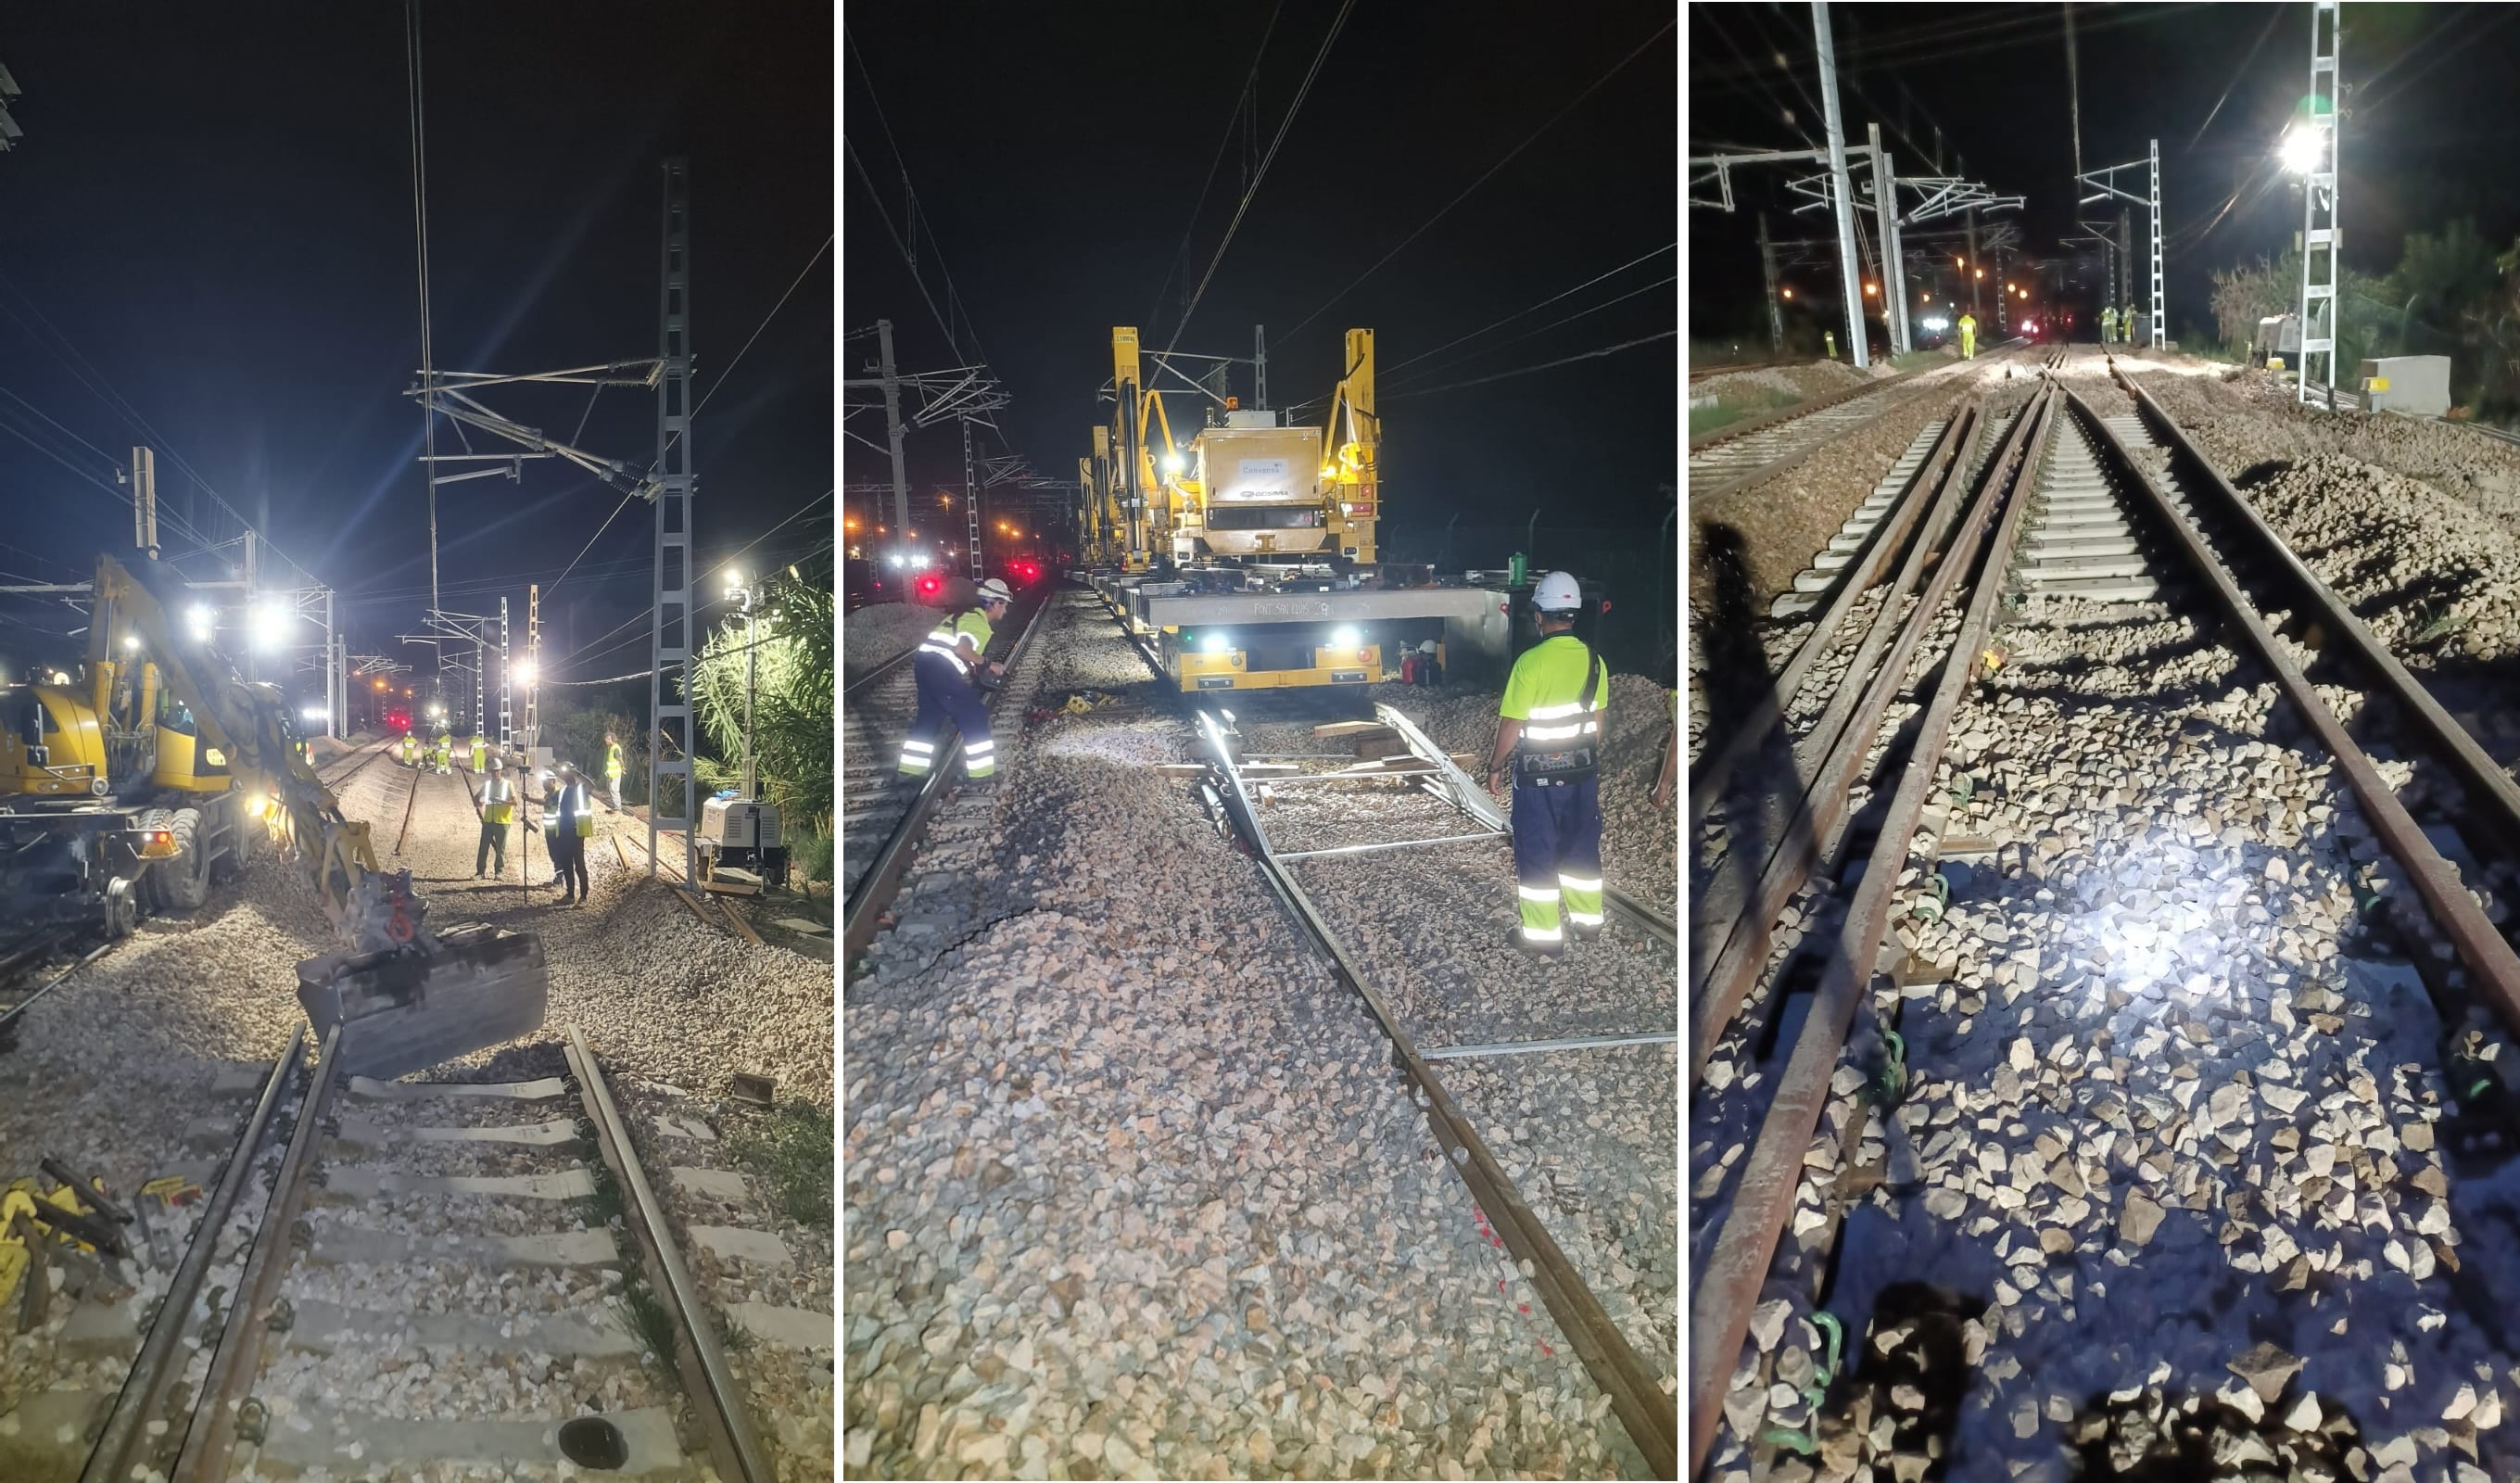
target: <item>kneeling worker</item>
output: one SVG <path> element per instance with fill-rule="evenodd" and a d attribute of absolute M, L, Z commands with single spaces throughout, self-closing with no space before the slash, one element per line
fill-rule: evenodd
<path fill-rule="evenodd" d="M 476 855 L 475 879 L 483 878 L 483 864 L 495 860 L 494 878 L 504 877 L 506 844 L 515 814 L 515 790 L 506 776 L 501 759 L 494 754 L 489 756 L 481 802 L 481 831 Z"/>
<path fill-rule="evenodd" d="M 1511 765 L 1511 823 L 1521 924 L 1508 936 L 1509 945 L 1546 960 L 1563 952 L 1562 902 L 1566 923 L 1579 938 L 1597 935 L 1604 924 L 1598 781 L 1600 721 L 1608 687 L 1607 665 L 1571 632 L 1582 596 L 1574 577 L 1551 571 L 1537 582 L 1532 598 L 1543 639 L 1515 660 L 1503 693 L 1500 729 L 1485 782 L 1492 792 Z"/>
<path fill-rule="evenodd" d="M 975 686 L 975 677 L 983 667 L 991 674 L 1003 674 L 1004 664 L 981 659 L 997 621 L 1004 619 L 1012 594 L 1001 579 L 991 578 L 978 585 L 980 607 L 952 614 L 926 637 L 913 657 L 919 702 L 916 718 L 904 745 L 897 776 L 906 779 L 922 778 L 932 769 L 943 725 L 949 717 L 962 735 L 966 777 L 977 783 L 994 777 L 994 749 L 988 712 Z"/>

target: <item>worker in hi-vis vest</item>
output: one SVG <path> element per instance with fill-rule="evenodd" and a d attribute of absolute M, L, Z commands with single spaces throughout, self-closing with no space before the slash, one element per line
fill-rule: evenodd
<path fill-rule="evenodd" d="M 501 758 L 493 755 L 487 758 L 481 804 L 481 828 L 476 853 L 475 879 L 482 878 L 484 865 L 494 862 L 493 877 L 504 877 L 506 843 L 515 818 L 516 792 L 506 776 Z"/>

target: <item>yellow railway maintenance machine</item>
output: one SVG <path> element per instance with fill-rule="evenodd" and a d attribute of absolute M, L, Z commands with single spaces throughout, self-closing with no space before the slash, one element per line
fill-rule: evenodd
<path fill-rule="evenodd" d="M 299 963 L 299 997 L 319 1034 L 339 1023 L 346 1069 L 387 1079 L 531 1032 L 543 1019 L 548 984 L 540 940 L 482 923 L 434 929 L 409 873 L 381 870 L 364 821 L 352 821 L 304 756 L 278 686 L 245 681 L 212 643 L 206 609 L 176 622 L 187 597 L 179 576 L 150 561 L 101 557 L 90 591 L 88 651 L 80 675 L 0 689 L 0 929 L 127 935 L 145 912 L 187 916 L 202 907 L 213 877 L 238 873 L 266 841 L 292 854 L 345 949 Z"/>
<path fill-rule="evenodd" d="M 1379 418 L 1375 410 L 1373 332 L 1346 331 L 1344 367 L 1323 426 L 1294 426 L 1271 409 L 1242 409 L 1235 398 L 1202 392 L 1212 402 L 1186 449 L 1178 443 L 1162 391 L 1145 387 L 1137 330 L 1113 330 L 1115 412 L 1110 426 L 1094 429 L 1092 458 L 1080 461 L 1093 585 L 1183 692 L 1378 683 L 1398 672 L 1403 654 L 1431 644 L 1440 662 L 1502 652 L 1510 628 L 1498 594 L 1467 585 L 1435 585 L 1420 572 L 1403 586 L 1377 566 Z"/>

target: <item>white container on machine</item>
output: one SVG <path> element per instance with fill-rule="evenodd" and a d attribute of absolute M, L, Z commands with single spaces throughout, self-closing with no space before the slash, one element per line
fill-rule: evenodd
<path fill-rule="evenodd" d="M 2450 374 L 2452 361 L 2445 354 L 2366 359 L 2361 362 L 2359 382 L 2367 410 L 2401 412 L 2420 416 L 2444 417 L 2451 408 Z"/>

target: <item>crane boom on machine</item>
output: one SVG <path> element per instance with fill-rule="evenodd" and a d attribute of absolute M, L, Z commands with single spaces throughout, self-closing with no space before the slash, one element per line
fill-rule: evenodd
<path fill-rule="evenodd" d="M 387 1079 L 529 1033 L 543 1022 L 548 984 L 540 939 L 478 923 L 433 932 L 408 871 L 382 871 L 365 822 L 348 819 L 302 750 L 278 686 L 245 681 L 213 644 L 205 612 L 180 630 L 170 617 L 183 584 L 156 562 L 99 557 L 92 588 L 87 656 L 78 683 L 22 683 L 0 692 L 0 918 L 34 926 L 99 928 L 110 938 L 131 931 L 143 909 L 185 915 L 202 906 L 213 874 L 240 872 L 262 837 L 276 841 L 304 871 L 344 948 L 298 964 L 298 996 L 319 1035 L 339 1023 L 345 1070 Z"/>

